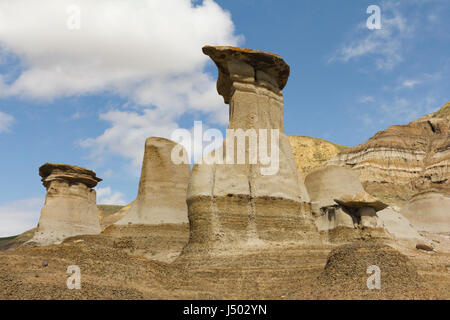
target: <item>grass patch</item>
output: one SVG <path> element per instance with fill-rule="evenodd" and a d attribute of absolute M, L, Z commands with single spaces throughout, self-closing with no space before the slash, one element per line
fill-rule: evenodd
<path fill-rule="evenodd" d="M 102 217 L 106 217 L 111 215 L 117 212 L 123 208 L 125 206 L 115 205 L 97 205 L 97 206 L 101 212 Z"/>

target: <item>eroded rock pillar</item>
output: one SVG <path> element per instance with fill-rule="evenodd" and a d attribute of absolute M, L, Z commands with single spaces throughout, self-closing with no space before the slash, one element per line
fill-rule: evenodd
<path fill-rule="evenodd" d="M 289 67 L 279 55 L 258 51 L 229 47 L 213 47 L 207 46 L 202 49 L 217 65 L 219 72 L 217 87 L 219 93 L 230 106 L 229 113 L 230 118 L 226 140 L 222 148 L 217 151 L 220 161 L 213 164 L 198 163 L 194 166 L 189 185 L 187 199 L 191 231 L 190 242 L 184 251 L 220 248 L 231 246 L 258 246 L 269 242 L 309 240 L 310 236 L 309 232 L 315 230 L 310 210 L 309 197 L 297 170 L 289 142 L 284 132 L 283 117 L 283 97 L 281 92 L 287 81 L 289 74 Z M 265 140 L 267 148 L 263 149 Z"/>
<path fill-rule="evenodd" d="M 114 224 L 118 225 L 141 224 L 149 225 L 162 224 L 171 224 L 188 223 L 186 196 L 187 188 L 190 172 L 190 168 L 185 150 L 181 149 L 184 157 L 183 162 L 178 164 L 174 163 L 171 158 L 171 154 L 175 146 L 182 147 L 176 143 L 168 139 L 157 137 L 149 137 L 145 143 L 145 149 L 138 193 L 137 197 L 128 212 L 122 219 Z"/>
<path fill-rule="evenodd" d="M 39 171 L 43 184 L 47 190 L 45 204 L 42 210 L 38 226 L 34 238 L 30 241 L 42 245 L 47 245 L 61 243 L 65 238 L 78 235 L 99 234 L 101 231 L 96 203 L 96 192 L 93 188 L 103 179 L 97 178 L 95 172 L 81 167 L 62 164 L 55 164 L 47 163 L 40 167 Z"/>

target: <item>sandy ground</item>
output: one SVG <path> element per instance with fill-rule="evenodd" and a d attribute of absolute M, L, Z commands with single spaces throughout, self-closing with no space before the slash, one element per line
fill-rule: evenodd
<path fill-rule="evenodd" d="M 68 239 L 61 245 L 35 248 L 20 247 L 0 252 L 0 299 L 450 299 L 450 253 L 442 251 L 426 252 L 406 246 L 398 246 L 394 249 L 377 249 L 354 246 L 341 247 L 337 249 L 337 245 L 302 246 L 293 244 L 283 244 L 242 252 L 228 252 L 202 257 L 178 256 L 190 234 L 187 225 L 164 225 L 155 227 L 132 226 L 107 228 L 102 235 L 94 236 L 81 236 Z M 382 271 L 382 290 L 369 290 L 364 286 L 369 275 L 365 273 L 365 264 L 377 263 Z M 66 283 L 69 276 L 66 272 L 69 265 L 78 265 L 81 271 L 81 290 L 68 290 Z M 333 249 L 338 250 L 338 254 L 328 259 Z"/>

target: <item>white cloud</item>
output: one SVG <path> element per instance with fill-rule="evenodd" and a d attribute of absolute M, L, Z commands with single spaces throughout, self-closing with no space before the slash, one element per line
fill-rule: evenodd
<path fill-rule="evenodd" d="M 363 103 L 370 103 L 375 101 L 375 98 L 372 96 L 363 96 L 358 99 L 358 102 Z"/>
<path fill-rule="evenodd" d="M 30 198 L 28 199 L 20 200 L 8 203 L 0 206 L 0 237 L 6 237 L 20 234 L 37 226 L 39 219 L 41 210 L 45 201 L 41 198 Z"/>
<path fill-rule="evenodd" d="M 362 114 L 360 117 L 361 120 L 365 126 L 372 126 L 373 124 L 373 119 L 367 114 Z"/>
<path fill-rule="evenodd" d="M 228 109 L 216 91 L 216 80 L 204 72 L 204 68 L 210 60 L 200 49 L 205 45 L 238 45 L 242 38 L 234 34 L 234 26 L 230 14 L 212 0 L 197 1 L 183 0 L 137 0 L 133 1 L 113 0 L 40 0 L 3 0 L 0 4 L 0 53 L 18 56 L 23 69 L 16 79 L 5 81 L 7 75 L 0 75 L 0 96 L 20 96 L 32 99 L 51 99 L 59 97 L 107 92 L 123 97 L 133 108 L 113 108 L 100 114 L 100 119 L 110 123 L 111 127 L 98 137 L 85 139 L 80 145 L 92 149 L 92 155 L 99 158 L 114 154 L 130 159 L 135 167 L 141 164 L 144 141 L 148 136 L 160 136 L 169 138 L 172 131 L 178 127 L 177 121 L 186 113 L 202 115 L 210 122 L 223 125 L 227 122 Z M 68 30 L 67 25 L 67 7 L 73 4 L 78 5 L 81 10 L 80 30 Z M 77 119 L 82 114 L 75 114 L 72 118 Z"/>
<path fill-rule="evenodd" d="M 71 117 L 72 120 L 77 120 L 81 119 L 82 116 L 80 112 L 78 111 L 74 113 Z"/>
<path fill-rule="evenodd" d="M 187 0 L 137 0 L 133 1 L 111 0 L 77 0 L 3 0 L 0 4 L 0 42 L 4 52 L 18 56 L 24 67 L 19 77 L 9 84 L 3 83 L 3 95 L 22 95 L 34 98 L 50 98 L 103 91 L 108 90 L 126 95 L 133 95 L 136 85 L 163 77 L 166 83 L 173 76 L 183 74 L 187 75 L 200 71 L 207 60 L 200 50 L 204 44 L 237 44 L 238 38 L 233 35 L 234 26 L 228 13 L 211 0 L 206 0 L 199 4 L 194 4 Z M 81 26 L 79 30 L 70 30 L 67 26 L 68 15 L 67 8 L 75 3 L 81 10 Z"/>
<path fill-rule="evenodd" d="M 421 83 L 423 81 L 417 80 L 406 80 L 402 82 L 402 87 L 408 88 L 412 88 L 417 85 Z"/>
<path fill-rule="evenodd" d="M 381 104 L 380 110 L 383 114 L 382 119 L 388 122 L 388 123 L 399 124 L 403 123 L 404 124 L 417 119 L 424 115 L 435 111 L 442 106 L 441 100 L 431 94 L 420 99 L 399 97 L 397 96 L 392 99 Z"/>
<path fill-rule="evenodd" d="M 114 191 L 109 187 L 105 187 L 103 188 L 98 188 L 96 189 L 97 197 L 97 203 L 100 204 L 124 205 L 128 204 L 125 202 L 124 198 L 124 194 L 120 192 Z"/>
<path fill-rule="evenodd" d="M 113 176 L 114 175 L 114 171 L 111 169 L 107 169 L 101 176 L 105 178 L 109 178 Z"/>
<path fill-rule="evenodd" d="M 81 142 L 81 146 L 92 149 L 92 156 L 100 160 L 104 157 L 113 154 L 119 155 L 127 159 L 131 160 L 133 167 L 138 168 L 142 163 L 145 139 L 151 136 L 157 136 L 170 137 L 172 131 L 178 128 L 177 123 L 167 114 L 163 110 L 157 109 L 144 109 L 142 112 L 113 110 L 100 115 L 100 118 L 111 123 L 111 127 L 98 137 L 87 139 Z"/>
<path fill-rule="evenodd" d="M 414 27 L 410 21 L 407 21 L 398 9 L 396 2 L 383 2 L 381 5 L 382 29 L 378 30 L 369 30 L 364 22 L 358 25 L 356 32 L 353 36 L 355 39 L 346 44 L 342 45 L 340 49 L 329 59 L 329 62 L 337 61 L 347 62 L 354 59 L 369 55 L 375 58 L 375 64 L 377 69 L 390 70 L 403 60 L 402 50 L 405 39 L 411 38 L 414 31 Z"/>
<path fill-rule="evenodd" d="M 6 132 L 10 131 L 10 128 L 12 124 L 14 121 L 14 117 L 8 114 L 4 113 L 0 111 L 0 133 L 2 132 Z"/>

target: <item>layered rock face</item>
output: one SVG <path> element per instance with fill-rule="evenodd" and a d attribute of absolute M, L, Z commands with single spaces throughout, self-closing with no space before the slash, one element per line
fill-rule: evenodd
<path fill-rule="evenodd" d="M 62 164 L 55 164 L 47 163 L 40 167 L 39 171 L 43 184 L 47 190 L 46 198 L 37 229 L 31 242 L 44 245 L 56 244 L 62 242 L 65 238 L 78 235 L 93 234 L 97 234 L 101 232 L 96 203 L 96 191 L 92 189 L 102 180 L 92 171 L 81 167 Z"/>
<path fill-rule="evenodd" d="M 421 192 L 423 193 L 416 194 L 406 205 L 402 207 L 401 213 L 412 223 L 417 230 L 433 233 L 445 233 L 450 234 L 450 197 L 439 193 L 431 192 Z"/>
<path fill-rule="evenodd" d="M 117 225 L 140 224 L 167 224 L 188 223 L 186 199 L 186 195 L 190 172 L 190 167 L 188 162 L 187 154 L 181 146 L 170 140 L 158 137 L 151 137 L 146 140 L 144 156 L 137 198 L 132 204 L 128 211 L 120 220 L 115 223 Z M 176 164 L 171 158 L 172 150 L 176 147 L 181 148 L 182 163 Z"/>
<path fill-rule="evenodd" d="M 313 213 L 316 218 L 316 224 L 319 230 L 327 231 L 338 227 L 357 228 L 377 228 L 382 227 L 377 218 L 376 212 L 385 209 L 387 205 L 365 192 L 356 172 L 347 168 L 336 166 L 327 166 L 311 172 L 305 179 L 306 186 L 311 199 Z"/>
<path fill-rule="evenodd" d="M 309 198 L 301 177 L 298 173 L 289 142 L 284 132 L 283 115 L 283 97 L 281 91 L 286 84 L 289 73 L 289 67 L 279 55 L 231 47 L 215 47 L 205 46 L 202 51 L 216 63 L 219 70 L 217 86 L 218 92 L 230 106 L 230 120 L 228 128 L 237 132 L 241 129 L 249 134 L 250 138 L 245 139 L 239 148 L 239 139 L 234 139 L 231 131 L 227 131 L 227 137 L 222 148 L 210 155 L 217 160 L 213 163 L 208 164 L 203 161 L 194 165 L 189 185 L 187 198 L 190 226 L 190 240 L 184 252 L 190 252 L 199 250 L 211 251 L 229 246 L 258 246 L 267 242 L 309 240 L 308 233 L 315 230 L 308 202 Z M 261 151 L 267 151 L 266 155 L 274 161 L 262 163 L 260 156 L 258 161 L 252 161 L 250 154 L 261 156 Z M 267 150 L 263 150 L 260 143 L 267 138 Z M 245 161 L 238 162 L 243 155 Z M 258 130 L 267 128 L 267 132 Z"/>
<path fill-rule="evenodd" d="M 396 125 L 378 133 L 366 142 L 356 147 L 345 150 L 329 161 L 328 164 L 349 167 L 357 171 L 365 189 L 370 193 L 377 196 L 390 203 L 402 203 L 416 193 L 426 190 L 432 190 L 445 194 L 450 194 L 450 101 L 438 111 L 414 121 L 407 125 Z"/>

